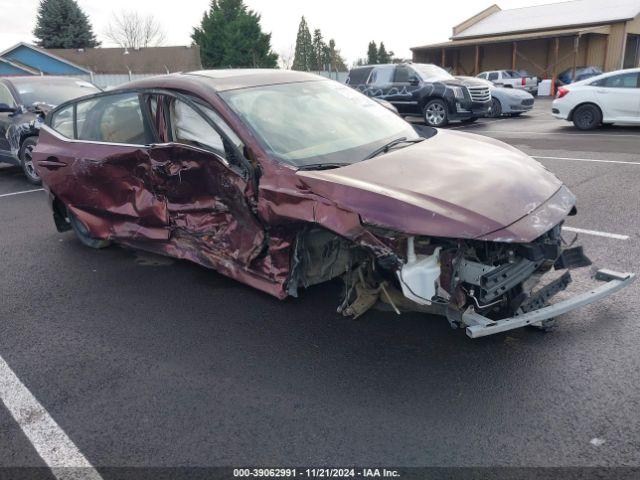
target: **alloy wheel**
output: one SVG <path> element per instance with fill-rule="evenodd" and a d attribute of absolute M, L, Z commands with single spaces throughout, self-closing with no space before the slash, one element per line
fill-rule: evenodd
<path fill-rule="evenodd" d="M 430 125 L 435 126 L 439 125 L 443 123 L 446 117 L 446 113 L 444 108 L 441 104 L 437 103 L 432 103 L 434 104 L 429 105 L 426 110 L 426 114 L 427 120 Z"/>

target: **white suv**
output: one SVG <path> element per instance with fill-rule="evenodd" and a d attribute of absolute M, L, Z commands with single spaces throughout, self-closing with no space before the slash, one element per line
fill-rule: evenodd
<path fill-rule="evenodd" d="M 557 118 L 572 121 L 578 129 L 585 130 L 596 128 L 603 124 L 623 123 L 640 125 L 640 68 L 635 68 L 606 73 L 598 76 L 564 86 L 559 88 L 556 97 L 552 105 L 552 114 Z"/>

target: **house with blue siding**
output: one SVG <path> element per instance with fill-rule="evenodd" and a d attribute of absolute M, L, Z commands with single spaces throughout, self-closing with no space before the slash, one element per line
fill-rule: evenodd
<path fill-rule="evenodd" d="M 46 50 L 26 43 L 20 43 L 0 53 L 0 75 L 60 75 L 83 76 L 92 74 L 90 70 L 81 66 L 77 65 Z"/>

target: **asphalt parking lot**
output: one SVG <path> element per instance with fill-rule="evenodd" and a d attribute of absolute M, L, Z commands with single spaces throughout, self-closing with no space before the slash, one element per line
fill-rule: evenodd
<path fill-rule="evenodd" d="M 315 465 L 482 466 L 640 466 L 640 343 L 638 283 L 606 300 L 562 317 L 552 334 L 526 329 L 472 341 L 461 331 L 452 331 L 445 320 L 418 314 L 401 315 L 377 309 L 354 321 L 335 313 L 341 288 L 337 283 L 310 288 L 300 298 L 281 301 L 195 265 L 115 247 L 97 252 L 83 247 L 72 233 L 57 234 L 42 191 L 14 194 L 32 189 L 16 167 L 0 167 L 0 295 L 0 356 L 91 465 L 98 467 L 139 466 L 169 467 L 180 466 Z M 579 240 L 596 266 L 640 273 L 640 128 L 612 127 L 586 133 L 550 116 L 550 100 L 539 99 L 533 112 L 520 118 L 488 119 L 449 128 L 495 137 L 529 153 L 564 180 L 578 197 L 578 215 L 569 219 L 568 226 L 580 230 Z M 41 466 L 45 464 L 19 424 L 0 401 L 0 466 Z M 578 289 L 586 280 L 586 273 L 572 285 Z"/>

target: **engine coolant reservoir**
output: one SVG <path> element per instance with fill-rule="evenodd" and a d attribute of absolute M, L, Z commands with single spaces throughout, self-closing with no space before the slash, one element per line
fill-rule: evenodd
<path fill-rule="evenodd" d="M 437 281 L 441 272 L 439 260 L 439 254 L 442 247 L 437 247 L 434 251 L 432 255 L 416 255 L 414 245 L 414 237 L 409 237 L 407 248 L 407 263 L 397 272 L 401 285 L 403 293 L 409 299 L 421 305 L 430 305 L 432 298 L 437 294 Z"/>

